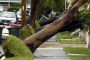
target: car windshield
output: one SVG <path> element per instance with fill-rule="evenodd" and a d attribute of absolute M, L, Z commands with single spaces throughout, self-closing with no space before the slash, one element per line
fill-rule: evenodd
<path fill-rule="evenodd" d="M 2 12 L 0 16 L 1 17 L 12 18 L 16 18 L 16 17 L 15 13 L 11 12 Z"/>

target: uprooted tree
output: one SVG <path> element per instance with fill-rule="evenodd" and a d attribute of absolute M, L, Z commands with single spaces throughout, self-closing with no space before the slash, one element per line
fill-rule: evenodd
<path fill-rule="evenodd" d="M 73 22 L 77 19 L 74 18 L 78 17 L 79 13 L 78 8 L 88 0 L 73 0 L 69 5 L 67 10 L 65 11 L 64 12 L 61 16 L 62 17 L 60 17 L 56 20 L 53 22 L 49 24 L 44 28 L 40 31 L 30 36 L 24 40 L 24 42 L 31 50 L 33 52 L 43 43 L 49 38 L 58 32 L 64 27 Z"/>

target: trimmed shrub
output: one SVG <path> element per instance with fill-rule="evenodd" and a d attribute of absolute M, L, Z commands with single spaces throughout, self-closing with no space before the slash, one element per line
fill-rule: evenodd
<path fill-rule="evenodd" d="M 28 25 L 25 25 L 21 30 L 20 38 L 23 39 L 24 39 L 29 36 L 33 34 L 34 34 L 34 29 L 33 31 L 32 25 L 31 27 L 28 23 Z"/>
<path fill-rule="evenodd" d="M 2 44 L 6 53 L 8 52 L 9 52 L 10 52 L 10 54 L 9 53 L 7 53 L 10 55 L 11 54 L 14 56 L 10 58 L 5 59 L 8 60 L 17 60 L 15 59 L 20 60 L 33 60 L 33 55 L 30 50 L 23 42 L 23 41 L 16 37 L 11 35 L 11 36 L 8 37 L 6 41 Z"/>

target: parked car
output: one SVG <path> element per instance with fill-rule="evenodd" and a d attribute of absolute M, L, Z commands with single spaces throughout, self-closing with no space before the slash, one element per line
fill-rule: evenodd
<path fill-rule="evenodd" d="M 17 14 L 16 12 L 18 20 L 21 21 L 21 9 L 18 10 L 20 11 L 17 11 Z"/>
<path fill-rule="evenodd" d="M 3 28 L 2 31 L 1 37 L 2 39 L 6 39 L 9 35 L 9 30 L 7 28 Z"/>
<path fill-rule="evenodd" d="M 17 17 L 20 22 L 21 20 L 21 10 L 20 8 L 18 12 L 17 10 Z M 30 16 L 30 9 L 28 7 L 26 10 L 26 17 Z"/>
<path fill-rule="evenodd" d="M 14 12 L 10 12 L 4 11 L 5 12 L 1 12 L 0 17 L 0 25 L 6 25 L 12 23 L 16 23 L 17 19 L 16 14 Z"/>
<path fill-rule="evenodd" d="M 4 8 L 2 8 L 4 7 L 0 5 L 0 12 L 2 12 Z"/>
<path fill-rule="evenodd" d="M 27 4 L 26 9 L 26 17 L 27 19 L 30 15 L 31 10 L 29 9 L 31 9 L 29 4 L 28 6 Z M 17 14 L 16 12 L 18 20 L 21 21 L 21 15 L 22 11 L 21 13 L 21 7 L 18 12 L 17 10 Z"/>

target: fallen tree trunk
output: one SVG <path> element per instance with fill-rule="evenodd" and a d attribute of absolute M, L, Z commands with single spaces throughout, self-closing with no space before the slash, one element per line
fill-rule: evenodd
<path fill-rule="evenodd" d="M 32 35 L 26 39 L 25 38 L 24 42 L 28 47 L 29 45 L 29 47 L 33 53 L 42 43 L 43 43 L 49 38 L 55 34 L 59 31 L 65 26 L 74 21 L 74 17 L 75 19 L 78 15 L 78 11 L 77 10 L 81 5 L 87 1 L 88 0 L 78 0 L 75 4 L 66 11 L 65 14 L 64 14 L 59 18 L 53 22 L 49 24 L 44 28 L 40 31 Z"/>

